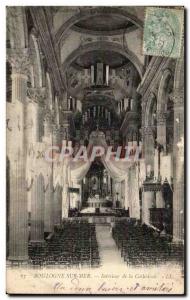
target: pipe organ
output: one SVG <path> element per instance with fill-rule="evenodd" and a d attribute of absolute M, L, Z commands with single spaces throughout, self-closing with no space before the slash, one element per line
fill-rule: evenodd
<path fill-rule="evenodd" d="M 108 125 L 112 124 L 111 123 L 112 116 L 110 111 L 108 111 L 108 109 L 103 106 L 99 105 L 101 106 L 94 106 L 90 108 L 88 108 L 83 114 L 83 118 L 82 116 L 83 121 L 83 125 L 85 122 L 89 122 L 92 119 L 105 119 L 103 120 L 107 121 Z"/>
<path fill-rule="evenodd" d="M 122 99 L 122 100 L 118 102 L 118 112 L 119 114 L 123 112 L 124 111 L 129 111 L 133 109 L 134 107 L 134 100 L 129 98 L 126 98 Z"/>
<path fill-rule="evenodd" d="M 95 65 L 91 65 L 90 71 L 91 77 L 91 85 L 102 86 L 104 85 L 109 86 L 109 74 L 110 70 L 109 65 L 106 65 L 100 62 Z"/>

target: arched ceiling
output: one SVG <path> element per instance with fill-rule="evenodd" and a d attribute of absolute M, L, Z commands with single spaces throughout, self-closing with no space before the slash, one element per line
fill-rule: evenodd
<path fill-rule="evenodd" d="M 132 23 L 139 28 L 142 28 L 143 24 L 141 19 L 137 15 L 135 10 L 128 7 L 127 8 L 123 7 L 82 7 L 81 6 L 79 10 L 75 10 L 68 7 L 67 10 L 71 18 L 65 18 L 65 22 L 61 25 L 57 31 L 56 29 L 55 42 L 59 44 L 63 37 L 64 39 L 64 34 L 69 28 L 73 27 L 82 29 L 89 30 L 97 32 L 102 31 L 102 33 L 117 30 L 126 29 L 127 26 L 131 26 Z M 92 25 L 90 19 L 94 20 L 97 25 Z M 105 21 L 102 20 L 106 18 L 107 19 L 107 27 Z M 100 22 L 100 26 L 98 30 L 98 24 L 96 21 Z M 112 23 L 112 17 L 113 19 L 113 25 L 108 25 Z M 61 8 L 63 13 L 65 9 Z M 58 14 L 60 11 L 58 7 Z M 104 16 L 102 19 L 102 14 Z M 56 17 L 56 13 L 54 17 Z"/>
<path fill-rule="evenodd" d="M 109 50 L 95 50 L 87 52 L 77 57 L 75 61 L 74 62 L 75 65 L 81 68 L 90 68 L 91 65 L 95 65 L 96 63 L 101 62 L 105 64 L 110 66 L 110 68 L 116 68 L 120 67 L 124 65 L 128 62 L 128 59 L 121 54 L 113 51 L 111 49 Z"/>
<path fill-rule="evenodd" d="M 40 43 L 42 43 L 43 49 L 52 73 L 56 89 L 60 95 L 64 89 L 68 92 L 82 88 L 87 79 L 87 72 L 83 73 L 84 69 L 89 69 L 91 65 L 95 65 L 98 61 L 110 66 L 110 77 L 114 68 L 116 70 L 125 67 L 130 61 L 139 75 L 130 75 L 131 83 L 136 76 L 142 78 L 144 70 L 144 58 L 140 53 L 140 46 L 139 42 L 142 34 L 142 21 L 136 14 L 134 9 L 122 7 L 48 7 L 44 8 L 30 8 L 31 15 L 35 23 L 40 34 Z M 117 81 L 117 89 L 110 78 L 110 83 L 113 89 L 119 91 L 117 94 L 123 94 L 123 90 L 129 90 L 127 83 L 129 79 L 121 74 L 114 80 Z M 74 67 L 72 76 L 73 82 L 68 74 L 70 67 Z M 131 41 L 134 41 L 134 47 L 131 49 Z M 131 27 L 130 31 L 126 32 Z"/>
<path fill-rule="evenodd" d="M 103 107 L 112 112 L 112 115 L 122 113 L 118 108 L 118 104 L 128 99 L 138 100 L 136 89 L 144 72 L 144 56 L 141 51 L 142 31 L 142 21 L 132 9 L 123 7 L 77 7 L 73 8 L 59 7 L 55 9 L 51 7 L 30 7 L 30 11 L 39 36 L 39 41 L 47 61 L 48 66 L 54 82 L 55 88 L 55 92 L 64 104 L 59 106 L 66 108 L 70 97 L 80 101 L 82 111 L 87 108 L 97 105 Z M 109 66 L 109 73 L 105 67 L 97 66 L 98 61 Z M 90 67 L 94 65 L 94 72 Z M 96 80 L 99 75 L 100 80 Z M 113 119 L 113 123 L 118 126 Z"/>
<path fill-rule="evenodd" d="M 123 31 L 125 31 L 133 26 L 133 23 L 127 20 L 124 16 L 115 15 L 103 14 L 99 14 L 101 15 L 91 16 L 87 19 L 81 20 L 72 27 L 73 30 L 75 30 L 83 32 L 87 32 L 93 34 L 113 34 L 111 35 L 117 34 Z"/>
<path fill-rule="evenodd" d="M 91 60 L 95 60 L 98 59 L 96 53 L 101 53 L 103 59 L 102 63 L 104 63 L 104 60 L 110 60 L 110 62 L 114 63 L 115 58 L 115 62 L 120 60 L 120 64 L 119 67 L 123 66 L 125 64 L 129 61 L 132 63 L 138 72 L 140 77 L 142 78 L 143 70 L 143 66 L 136 55 L 131 51 L 128 49 L 123 48 L 121 44 L 112 42 L 102 41 L 98 41 L 96 42 L 91 42 L 80 46 L 69 54 L 62 64 L 62 69 L 63 73 L 74 63 L 72 62 L 77 62 L 77 58 L 84 57 L 83 61 L 88 58 L 87 52 L 88 53 L 92 53 L 91 56 Z M 106 58 L 105 53 L 107 53 L 111 54 L 111 56 Z M 80 66 L 80 63 L 77 65 Z M 63 49 L 64 51 L 64 46 Z M 115 68 L 117 67 L 116 65 Z"/>

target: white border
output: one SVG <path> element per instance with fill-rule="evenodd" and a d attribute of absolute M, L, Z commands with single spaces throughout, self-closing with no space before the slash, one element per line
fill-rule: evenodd
<path fill-rule="evenodd" d="M 5 242 L 6 238 L 5 205 L 5 189 L 6 185 L 5 176 L 6 149 L 5 147 L 6 143 L 5 130 L 6 119 L 5 100 L 5 61 L 6 54 L 5 50 L 6 46 L 6 13 L 5 6 L 17 6 L 21 5 L 28 6 L 92 6 L 153 6 L 175 6 L 173 5 L 180 6 L 178 5 L 184 6 L 188 10 L 190 6 L 190 2 L 187 0 L 182 1 L 162 0 L 156 3 L 152 0 L 150 1 L 120 0 L 121 1 L 113 0 L 90 0 L 68 0 L 70 1 L 58 0 L 53 1 L 51 0 L 29 0 L 31 1 L 23 0 L 17 0 L 13 1 L 9 0 L 1 0 L 0 5 L 0 35 L 1 39 L 0 46 L 0 116 L 0 185 L 0 199 L 2 204 L 0 208 L 0 255 L 0 299 L 7 299 L 8 295 L 5 294 Z M 189 145 L 188 140 L 190 136 L 189 127 L 189 123 L 188 121 L 187 128 L 186 140 L 187 144 L 187 150 Z M 187 105 L 187 122 L 190 117 L 190 105 Z M 187 175 L 187 198 L 189 194 L 189 181 Z M 189 87 L 190 85 L 190 80 L 187 75 L 187 79 L 186 86 Z M 188 216 L 190 216 L 189 211 L 188 198 L 186 200 L 186 205 L 188 209 Z M 187 19 L 187 33 L 189 30 L 189 23 Z M 189 239 L 189 230 L 187 230 L 187 242 Z M 188 290 L 189 282 L 189 278 L 187 278 L 187 292 Z M 189 50 L 189 45 L 189 40 L 187 40 L 187 50 Z M 186 167 L 188 171 L 189 168 L 189 159 Z M 189 222 L 187 217 L 187 228 L 189 228 Z M 188 104 L 188 89 L 187 92 L 187 98 L 186 100 Z M 189 51 L 188 51 L 185 58 L 188 58 Z M 28 298 L 28 295 L 21 298 L 24 299 Z M 155 297 L 158 298 L 163 299 L 163 295 L 162 297 Z M 189 269 L 189 260 L 188 262 L 188 271 Z M 185 66 L 187 66 L 188 59 Z M 186 155 L 189 153 L 186 151 Z M 57 297 L 51 297 L 56 299 Z M 42 297 L 36 297 L 40 299 Z M 69 297 L 70 299 L 75 297 Z M 84 298 L 90 298 L 89 296 Z M 104 297 L 98 297 L 99 299 Z M 188 12 L 187 10 L 186 14 L 186 16 Z"/>

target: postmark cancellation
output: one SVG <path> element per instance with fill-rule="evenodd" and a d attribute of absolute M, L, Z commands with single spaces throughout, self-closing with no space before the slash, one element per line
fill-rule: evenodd
<path fill-rule="evenodd" d="M 178 9 L 164 8 L 152 7 L 148 7 L 146 10 L 144 27 L 143 42 L 143 54 L 148 55 L 161 56 L 177 58 L 181 56 L 181 49 L 183 37 L 184 15 L 184 8 Z"/>

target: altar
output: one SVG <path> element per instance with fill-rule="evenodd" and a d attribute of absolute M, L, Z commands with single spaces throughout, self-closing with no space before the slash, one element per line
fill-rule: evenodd
<path fill-rule="evenodd" d="M 97 208 L 105 207 L 105 201 L 102 197 L 101 199 L 99 194 L 95 194 L 94 196 L 88 198 L 87 202 L 88 206 L 88 207 L 92 207 Z"/>

